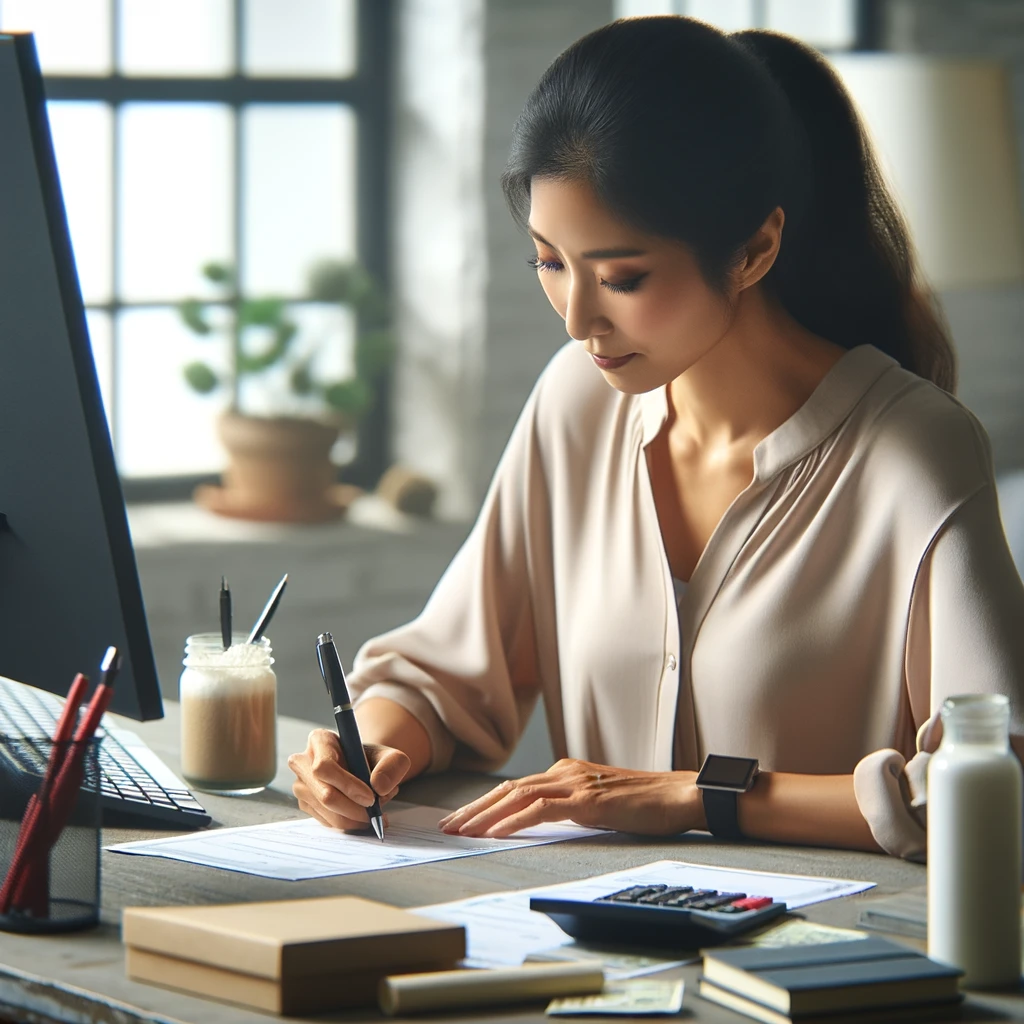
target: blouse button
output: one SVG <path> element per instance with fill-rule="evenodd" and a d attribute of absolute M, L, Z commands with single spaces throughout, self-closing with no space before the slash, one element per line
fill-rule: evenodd
<path fill-rule="evenodd" d="M 677 662 L 676 658 L 674 654 L 669 654 L 667 660 L 667 668 L 670 672 L 675 670 L 677 666 Z"/>

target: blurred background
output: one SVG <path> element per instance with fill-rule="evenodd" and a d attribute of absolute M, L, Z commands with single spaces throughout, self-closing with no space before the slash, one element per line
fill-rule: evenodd
<path fill-rule="evenodd" d="M 525 396 L 565 333 L 523 262 L 531 248 L 506 215 L 498 183 L 514 119 L 543 69 L 569 42 L 617 16 L 692 14 L 728 30 L 764 26 L 796 35 L 834 60 L 863 112 L 912 227 L 924 270 L 951 324 L 961 363 L 960 395 L 992 436 L 1006 527 L 1020 565 L 1024 555 L 1024 247 L 1021 228 L 1020 148 L 1024 137 L 1024 0 L 63 0 L 0 0 L 0 30 L 33 30 L 45 76 L 51 124 L 95 360 L 126 498 L 163 692 L 174 698 L 185 637 L 216 628 L 219 576 L 229 577 L 238 617 L 255 619 L 275 581 L 288 570 L 291 584 L 272 627 L 282 712 L 332 724 L 313 657 L 316 634 L 331 629 L 347 663 L 362 641 L 416 615 L 466 533 Z M 318 441 L 331 478 L 326 498 L 254 505 L 221 483 L 229 459 L 224 422 L 281 419 L 330 424 Z M 550 756 L 541 708 L 506 772 L 543 770 Z"/>

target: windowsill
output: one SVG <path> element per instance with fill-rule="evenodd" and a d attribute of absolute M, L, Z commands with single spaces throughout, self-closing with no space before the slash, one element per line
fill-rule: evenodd
<path fill-rule="evenodd" d="M 182 544 L 259 544 L 320 545 L 326 543 L 343 543 L 354 536 L 365 538 L 367 530 L 379 533 L 410 535 L 436 525 L 437 521 L 420 519 L 398 511 L 377 496 L 370 494 L 355 499 L 346 515 L 328 523 L 316 524 L 293 524 L 253 522 L 216 515 L 191 502 L 171 502 L 126 505 L 133 543 L 135 549 L 164 547 Z"/>

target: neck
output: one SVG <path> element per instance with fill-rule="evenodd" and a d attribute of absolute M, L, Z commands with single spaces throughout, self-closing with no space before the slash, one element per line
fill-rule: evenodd
<path fill-rule="evenodd" d="M 758 286 L 742 291 L 726 332 L 700 359 L 667 386 L 674 430 L 682 431 L 692 443 L 704 449 L 742 447 L 752 448 L 801 407 L 827 372 L 842 356 L 845 350 L 803 328 Z"/>

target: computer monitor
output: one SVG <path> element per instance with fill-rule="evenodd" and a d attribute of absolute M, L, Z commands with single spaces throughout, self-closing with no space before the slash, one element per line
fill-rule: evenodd
<path fill-rule="evenodd" d="M 137 719 L 160 718 L 163 710 L 125 508 L 91 350 L 48 123 L 42 80 L 32 35 L 0 33 L 0 516 L 0 674 L 63 695 L 78 670 L 94 678 L 106 646 L 115 644 L 125 656 L 110 709 Z"/>

